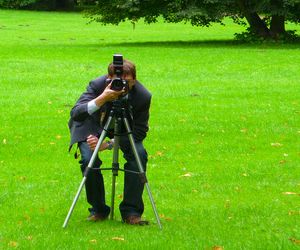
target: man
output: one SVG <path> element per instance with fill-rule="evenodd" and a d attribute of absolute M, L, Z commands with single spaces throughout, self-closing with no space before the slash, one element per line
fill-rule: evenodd
<path fill-rule="evenodd" d="M 69 126 L 71 135 L 70 150 L 74 143 L 77 143 L 81 155 L 80 166 L 83 174 L 89 162 L 96 144 L 107 119 L 113 101 L 117 99 L 122 95 L 128 94 L 128 108 L 131 122 L 131 127 L 136 146 L 144 171 L 146 171 L 147 153 L 142 144 L 148 130 L 149 111 L 151 99 L 151 94 L 136 78 L 136 69 L 134 64 L 128 60 L 124 60 L 123 65 L 123 74 L 122 78 L 128 81 L 129 88 L 118 91 L 112 90 L 110 81 L 116 77 L 113 62 L 108 67 L 108 75 L 102 76 L 90 82 L 86 90 L 80 97 L 71 111 L 71 117 L 69 122 Z M 122 218 L 125 223 L 132 224 L 146 224 L 141 219 L 144 210 L 144 206 L 142 196 L 144 185 L 137 174 L 125 172 L 124 183 L 123 200 L 119 207 Z M 110 212 L 110 207 L 106 205 L 105 198 L 105 192 L 102 173 L 99 169 L 102 163 L 98 156 L 89 172 L 85 185 L 87 198 L 88 203 L 93 207 L 89 208 L 90 213 L 88 220 L 93 221 L 97 221 L 106 219 Z M 125 169 L 138 172 L 139 170 L 127 135 L 120 135 L 120 148 L 124 154 L 126 162 L 124 167 Z M 99 151 L 113 148 L 113 139 L 102 143 Z"/>

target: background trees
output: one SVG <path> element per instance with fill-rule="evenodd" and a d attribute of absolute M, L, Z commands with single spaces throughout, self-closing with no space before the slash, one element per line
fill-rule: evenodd
<path fill-rule="evenodd" d="M 299 23 L 300 19 L 300 0 L 143 0 L 99 0 L 94 9 L 90 11 L 90 17 L 94 20 L 99 22 L 117 24 L 127 19 L 134 22 L 142 18 L 148 23 L 155 22 L 160 15 L 168 22 L 178 22 L 185 21 L 197 26 L 209 26 L 212 22 L 217 22 L 221 23 L 224 17 L 229 17 L 239 24 L 243 24 L 244 17 L 249 26 L 249 30 L 256 35 L 265 38 L 271 37 L 276 38 L 286 33 L 285 26 L 285 22 L 288 21 Z"/>
<path fill-rule="evenodd" d="M 212 23 L 221 23 L 225 17 L 229 17 L 239 24 L 243 24 L 248 23 L 250 33 L 263 38 L 279 38 L 287 34 L 285 27 L 286 21 L 300 23 L 300 0 L 97 0 L 4 0 L 0 0 L 0 7 L 19 8 L 28 8 L 54 10 L 59 9 L 72 9 L 79 6 L 84 9 L 88 5 L 88 15 L 92 20 L 106 24 L 117 24 L 123 21 L 128 20 L 135 22 L 142 18 L 148 23 L 156 22 L 158 17 L 162 16 L 165 21 L 174 23 L 184 21 L 197 26 L 208 26 Z"/>

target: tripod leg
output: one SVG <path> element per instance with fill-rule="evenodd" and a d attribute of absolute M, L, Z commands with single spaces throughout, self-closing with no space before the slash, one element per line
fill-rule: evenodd
<path fill-rule="evenodd" d="M 79 187 L 75 197 L 74 199 L 67 215 L 64 222 L 63 227 L 64 228 L 66 227 L 73 211 L 81 192 L 86 181 L 89 170 L 91 169 L 93 165 L 102 143 L 103 142 L 107 132 L 106 132 L 111 122 L 112 118 L 112 116 L 109 116 L 108 120 L 101 134 L 95 149 L 90 160 L 88 165 L 84 173 L 84 176 Z"/>
<path fill-rule="evenodd" d="M 115 187 L 116 177 L 113 173 L 112 180 L 112 189 L 111 200 L 111 204 L 110 219 L 113 220 L 114 218 L 114 209 L 115 193 Z"/>
<path fill-rule="evenodd" d="M 119 122 L 117 118 L 115 121 L 115 128 L 114 128 L 116 132 L 115 131 L 114 142 L 113 154 L 112 171 L 113 175 L 112 176 L 112 187 L 111 202 L 111 206 L 110 219 L 113 220 L 114 216 L 114 212 L 115 194 L 115 188 L 116 176 L 118 176 L 119 164 L 119 144 L 120 138 L 118 134 L 119 128 Z"/>
<path fill-rule="evenodd" d="M 158 224 L 160 229 L 162 229 L 162 227 L 158 213 L 156 208 L 152 194 L 148 183 L 146 177 L 145 173 L 142 166 L 141 161 L 136 148 L 135 144 L 129 124 L 128 120 L 124 115 L 124 122 L 128 135 L 131 146 L 137 163 L 139 170 L 140 174 L 143 176 L 145 184 L 153 210 Z"/>

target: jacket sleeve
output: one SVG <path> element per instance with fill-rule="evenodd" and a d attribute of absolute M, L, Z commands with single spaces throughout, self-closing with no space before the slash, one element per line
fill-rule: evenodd
<path fill-rule="evenodd" d="M 74 121 L 83 121 L 89 116 L 88 109 L 88 102 L 94 99 L 100 95 L 102 93 L 104 89 L 98 87 L 97 81 L 91 81 L 87 87 L 86 91 L 82 94 L 72 109 L 70 113 L 71 117 Z"/>
<path fill-rule="evenodd" d="M 133 119 L 133 136 L 136 141 L 140 141 L 144 140 L 149 129 L 149 124 L 148 126 L 149 118 L 149 114 L 151 99 L 151 95 L 149 99 L 144 105 L 143 109 L 135 113 Z"/>

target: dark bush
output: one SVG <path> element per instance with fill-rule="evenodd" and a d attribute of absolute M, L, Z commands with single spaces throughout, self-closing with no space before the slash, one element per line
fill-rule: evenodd
<path fill-rule="evenodd" d="M 70 10 L 74 9 L 75 5 L 77 4 L 75 0 L 0 0 L 0 7 L 4 8 L 21 9 L 45 10 Z"/>

